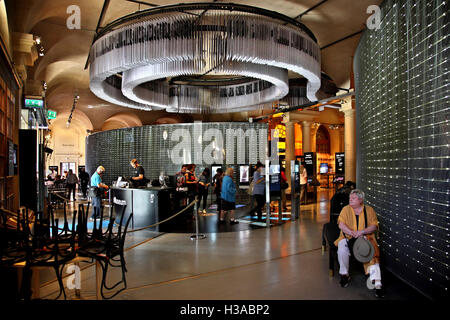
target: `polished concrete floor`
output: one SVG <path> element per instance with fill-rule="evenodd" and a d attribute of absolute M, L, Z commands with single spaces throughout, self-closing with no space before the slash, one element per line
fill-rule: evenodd
<path fill-rule="evenodd" d="M 242 221 L 236 225 L 231 225 L 227 222 L 213 232 L 204 232 L 212 229 L 205 227 L 201 232 L 207 237 L 197 240 L 190 239 L 194 232 L 156 232 L 146 230 L 128 233 L 126 240 L 127 289 L 116 296 L 114 300 L 371 300 L 376 300 L 372 291 L 366 288 L 366 279 L 361 265 L 352 265 L 352 280 L 349 288 L 341 288 L 336 268 L 334 277 L 329 277 L 328 262 L 328 253 L 322 254 L 322 227 L 329 219 L 329 200 L 332 195 L 333 189 L 319 189 L 317 203 L 302 205 L 299 219 L 266 228 Z M 426 299 L 387 271 L 383 271 L 383 280 L 386 290 L 385 300 L 421 300 Z M 81 298 L 87 300 L 95 300 L 95 268 L 93 264 L 81 263 Z M 41 271 L 41 298 L 48 299 L 55 297 L 58 287 L 51 272 Z M 212 225 L 217 226 L 217 216 L 213 212 L 201 216 L 203 226 Z M 111 284 L 120 277 L 120 273 L 117 267 L 107 276 Z M 248 207 L 241 207 L 236 212 L 237 217 L 248 216 Z M 75 299 L 75 291 L 67 289 L 68 299 Z M 65 273 L 65 285 L 70 274 Z"/>

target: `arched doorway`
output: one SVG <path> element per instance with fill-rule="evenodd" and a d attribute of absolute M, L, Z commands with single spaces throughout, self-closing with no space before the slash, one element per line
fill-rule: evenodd
<path fill-rule="evenodd" d="M 317 161 L 316 163 L 319 182 L 321 183 L 321 186 L 329 186 L 328 178 L 329 179 L 328 174 L 332 171 L 331 146 L 330 135 L 326 127 L 322 125 L 320 125 L 316 133 L 316 147 Z"/>

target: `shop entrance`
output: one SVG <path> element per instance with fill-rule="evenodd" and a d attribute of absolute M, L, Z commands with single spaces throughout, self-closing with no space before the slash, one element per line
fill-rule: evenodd
<path fill-rule="evenodd" d="M 60 169 L 61 175 L 62 175 L 66 176 L 69 170 L 72 170 L 73 173 L 76 174 L 76 162 L 60 162 Z"/>
<path fill-rule="evenodd" d="M 321 186 L 326 188 L 330 188 L 330 178 L 332 182 L 333 177 L 334 179 L 333 160 L 334 160 L 331 155 L 331 149 L 330 136 L 328 130 L 322 125 L 318 128 L 316 136 L 317 166 L 318 178 Z"/>

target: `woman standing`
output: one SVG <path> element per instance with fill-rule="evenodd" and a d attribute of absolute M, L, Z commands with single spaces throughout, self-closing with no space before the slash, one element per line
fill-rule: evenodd
<path fill-rule="evenodd" d="M 220 215 L 221 210 L 222 206 L 221 194 L 223 175 L 223 170 L 220 168 L 218 168 L 214 177 L 213 178 L 214 192 L 216 196 L 217 212 Z"/>
<path fill-rule="evenodd" d="M 259 162 L 256 165 L 256 170 L 254 173 L 253 177 L 254 185 L 253 190 L 253 194 L 257 203 L 256 206 L 256 212 L 258 219 L 258 220 L 262 220 L 262 210 L 264 206 L 265 201 L 264 197 L 265 193 L 265 187 L 264 183 L 265 179 L 264 175 L 262 175 L 262 169 L 264 166 L 261 162 L 257 161 Z"/>
<path fill-rule="evenodd" d="M 207 200 L 208 193 L 210 182 L 209 183 L 210 174 L 210 170 L 209 168 L 205 168 L 199 178 L 198 183 L 198 195 L 199 213 L 203 212 L 203 214 L 206 214 Z M 200 207 L 201 201 L 203 198 L 203 211 L 201 211 Z"/>
<path fill-rule="evenodd" d="M 300 202 L 302 202 L 302 199 L 305 198 L 305 202 L 304 202 L 306 205 L 306 200 L 307 182 L 307 171 L 303 164 L 300 167 L 300 186 L 301 190 L 300 197 Z"/>
<path fill-rule="evenodd" d="M 185 175 L 185 181 L 187 189 L 188 204 L 191 204 L 195 199 L 197 195 L 198 180 L 195 174 L 195 170 L 196 166 L 195 164 L 191 164 L 186 167 L 188 168 L 187 169 Z M 195 218 L 195 213 L 193 208 L 192 208 L 188 211 L 192 213 L 191 219 L 194 220 Z"/>
<path fill-rule="evenodd" d="M 226 171 L 223 179 L 222 186 L 221 196 L 222 200 L 222 209 L 219 218 L 219 222 L 225 222 L 224 216 L 225 212 L 230 211 L 230 223 L 233 224 L 240 223 L 234 219 L 235 202 L 236 188 L 232 178 L 234 172 L 233 168 L 229 167 Z"/>

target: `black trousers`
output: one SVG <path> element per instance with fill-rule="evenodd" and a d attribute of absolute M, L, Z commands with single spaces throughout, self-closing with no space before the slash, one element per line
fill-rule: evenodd
<path fill-rule="evenodd" d="M 256 194 L 254 195 L 256 202 L 256 208 L 255 210 L 258 217 L 260 220 L 262 217 L 262 210 L 264 206 L 265 202 L 265 195 Z"/>
<path fill-rule="evenodd" d="M 87 196 L 87 184 L 81 184 L 80 187 L 81 185 L 81 190 L 84 198 L 85 197 Z"/>
<path fill-rule="evenodd" d="M 70 196 L 72 192 L 73 194 L 73 200 L 77 199 L 75 198 L 75 194 L 76 184 L 68 184 L 66 185 L 68 193 L 67 196 L 67 197 L 70 201 Z"/>
<path fill-rule="evenodd" d="M 300 202 L 304 202 L 306 205 L 306 198 L 307 188 L 307 184 L 304 184 L 300 185 L 301 190 L 300 197 Z"/>
<path fill-rule="evenodd" d="M 217 195 L 216 193 L 216 201 L 217 207 L 217 211 L 219 214 L 222 209 L 222 200 L 219 192 Z"/>
<path fill-rule="evenodd" d="M 198 192 L 198 207 L 200 210 L 200 205 L 203 198 L 203 209 L 206 210 L 207 206 L 208 189 L 207 188 L 199 187 Z"/>

